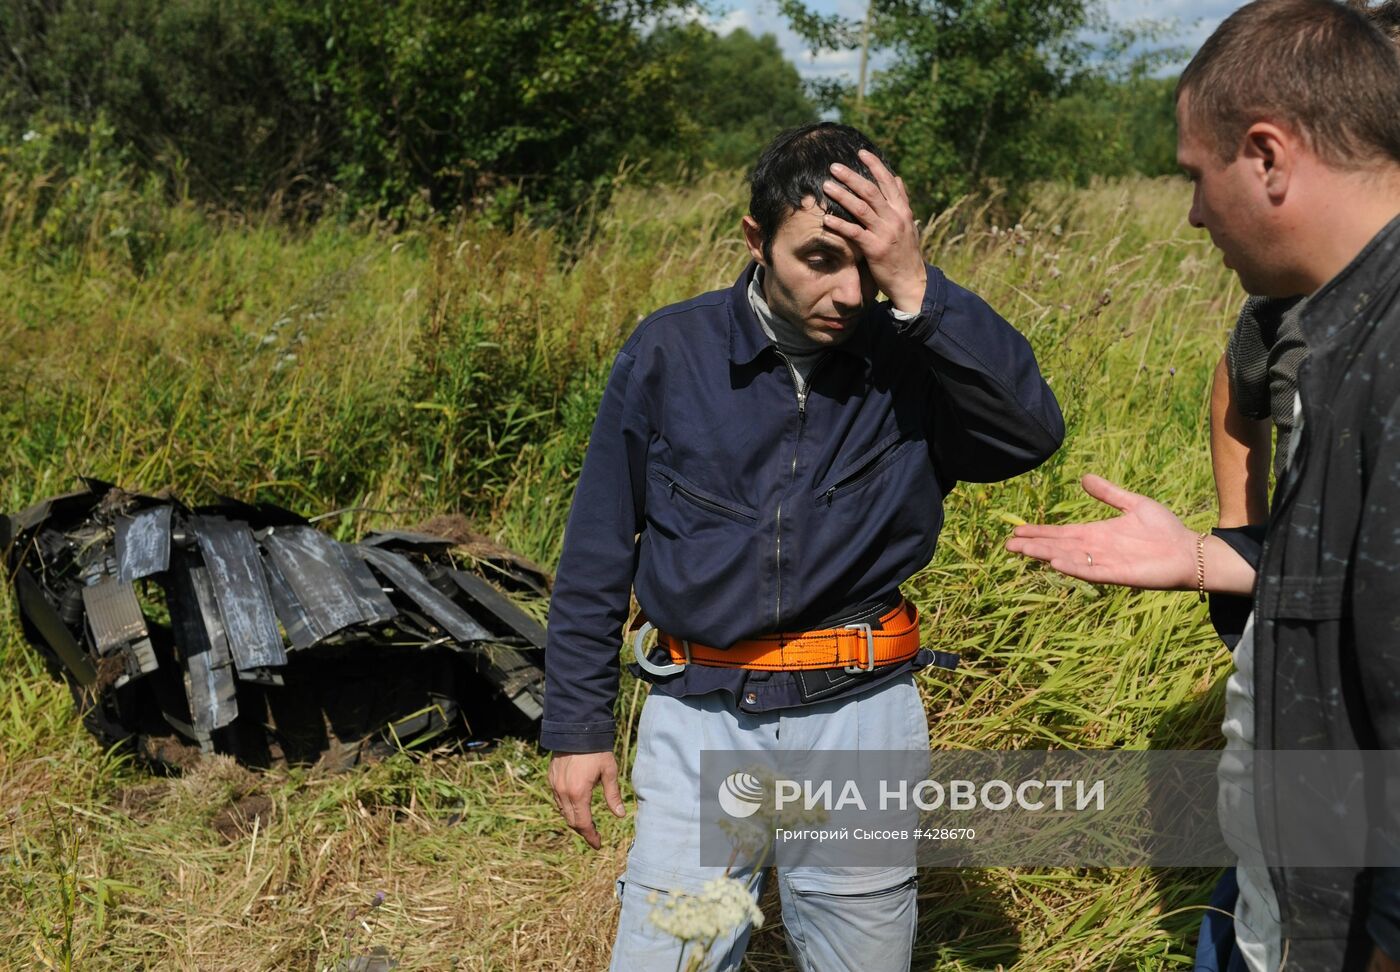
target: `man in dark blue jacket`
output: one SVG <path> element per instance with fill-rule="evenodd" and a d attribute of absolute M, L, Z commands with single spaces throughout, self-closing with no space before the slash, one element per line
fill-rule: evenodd
<path fill-rule="evenodd" d="M 660 644 L 634 671 L 653 684 L 641 721 L 633 779 L 638 801 L 637 832 L 624 878 L 614 969 L 673 967 L 680 944 L 648 928 L 637 888 L 694 890 L 718 870 L 698 864 L 697 772 L 700 748 L 927 748 L 927 725 L 911 672 L 950 657 L 919 646 L 917 612 L 903 601 L 898 586 L 931 560 L 942 520 L 942 499 L 958 480 L 994 482 L 1034 469 L 1057 449 L 1063 437 L 1063 419 L 1026 340 L 980 299 L 925 263 L 906 191 L 863 134 L 825 122 L 780 135 L 755 166 L 743 232 L 753 260 L 733 286 L 658 311 L 641 324 L 619 352 L 601 403 L 571 510 L 550 613 L 542 745 L 554 752 L 549 779 L 560 812 L 594 849 L 601 846 L 589 806 L 598 782 L 613 813 L 624 815 L 613 750 L 620 642 L 633 591 Z M 915 912 L 913 872 L 808 876 L 814 883 L 781 887 L 790 945 L 801 967 L 907 968 Z M 724 969 L 738 964 L 747 928 L 719 947 Z"/>

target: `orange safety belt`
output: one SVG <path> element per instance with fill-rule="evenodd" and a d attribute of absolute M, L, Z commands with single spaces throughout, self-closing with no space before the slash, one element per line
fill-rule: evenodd
<path fill-rule="evenodd" d="M 741 641 L 723 649 L 686 641 L 658 631 L 658 644 L 668 649 L 674 664 L 699 664 L 707 666 L 772 671 L 789 671 L 843 668 L 854 673 L 911 659 L 920 649 L 918 609 L 906 599 L 902 603 L 879 618 L 883 629 L 875 630 L 867 623 L 817 630 L 768 634 Z"/>

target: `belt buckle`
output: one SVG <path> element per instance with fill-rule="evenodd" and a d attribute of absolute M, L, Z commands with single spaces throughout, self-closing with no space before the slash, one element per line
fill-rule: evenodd
<path fill-rule="evenodd" d="M 644 623 L 635 636 L 633 646 L 635 660 L 642 669 L 656 676 L 664 676 L 673 674 L 683 671 L 691 662 L 691 652 L 688 640 L 682 640 L 686 660 L 684 664 L 673 663 L 660 665 L 651 662 L 647 657 L 647 653 L 642 644 L 647 632 L 655 629 L 650 621 Z"/>
<path fill-rule="evenodd" d="M 862 630 L 865 636 L 867 661 L 865 665 L 849 665 L 844 667 L 844 671 L 849 674 L 858 674 L 873 671 L 875 667 L 875 649 L 872 630 L 870 623 L 845 624 L 843 628 L 847 630 Z"/>

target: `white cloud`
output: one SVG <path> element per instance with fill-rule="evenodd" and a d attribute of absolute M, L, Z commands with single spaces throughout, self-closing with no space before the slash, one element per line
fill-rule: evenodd
<path fill-rule="evenodd" d="M 796 66 L 802 77 L 813 80 L 839 78 L 852 82 L 858 77 L 859 51 L 821 50 L 813 53 L 805 41 L 795 33 L 769 0 L 726 0 L 725 7 L 712 17 L 700 19 L 719 33 L 724 34 L 741 27 L 756 35 L 772 33 L 785 57 Z M 864 16 L 866 0 L 808 0 L 809 9 L 824 15 L 837 14 L 853 20 Z"/>
<path fill-rule="evenodd" d="M 711 19 L 707 21 L 709 27 L 721 35 L 725 35 L 737 29 L 743 28 L 753 33 L 755 29 L 751 12 L 744 9 L 732 9 L 716 19 Z M 756 32 L 763 33 L 762 29 Z"/>

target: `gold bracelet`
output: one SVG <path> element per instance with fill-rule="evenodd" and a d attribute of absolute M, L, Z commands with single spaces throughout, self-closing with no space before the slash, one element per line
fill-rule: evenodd
<path fill-rule="evenodd" d="M 1204 543 L 1211 534 L 1207 531 L 1196 535 L 1196 557 L 1198 601 L 1203 602 L 1207 601 L 1205 585 L 1205 566 Z"/>

